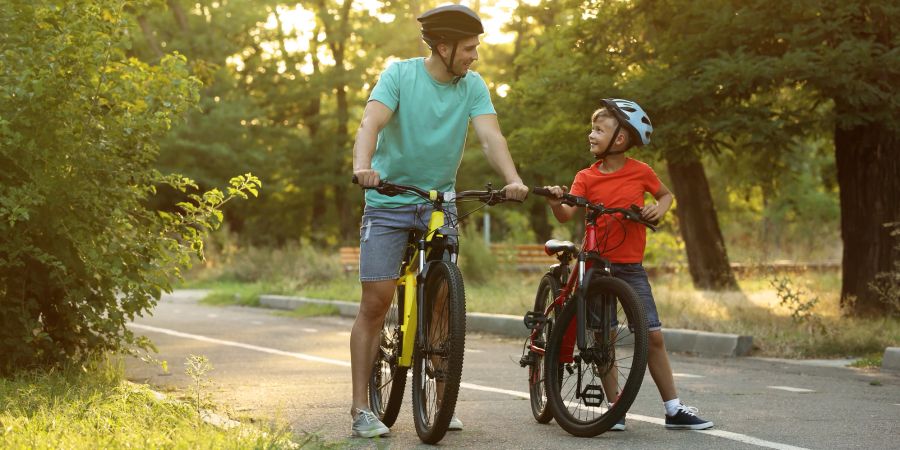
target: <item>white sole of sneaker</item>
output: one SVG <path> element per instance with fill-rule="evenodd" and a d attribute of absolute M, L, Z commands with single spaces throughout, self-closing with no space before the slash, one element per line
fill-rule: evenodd
<path fill-rule="evenodd" d="M 355 430 L 351 430 L 351 436 L 356 437 L 371 438 L 388 434 L 390 430 L 386 428 L 380 428 L 364 432 Z"/>
<path fill-rule="evenodd" d="M 668 425 L 670 424 L 665 425 L 666 429 L 673 430 L 704 430 L 713 427 L 715 425 L 711 422 L 706 423 L 694 425 Z"/>
<path fill-rule="evenodd" d="M 626 431 L 626 426 L 623 424 L 614 424 L 610 429 L 610 430 L 615 431 Z"/>

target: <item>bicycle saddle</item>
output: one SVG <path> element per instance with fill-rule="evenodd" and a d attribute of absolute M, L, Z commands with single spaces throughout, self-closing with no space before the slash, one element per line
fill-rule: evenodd
<path fill-rule="evenodd" d="M 564 251 L 572 254 L 577 253 L 577 249 L 574 243 L 568 241 L 564 241 L 552 239 L 545 243 L 544 249 L 546 254 L 551 256 L 559 253 Z"/>

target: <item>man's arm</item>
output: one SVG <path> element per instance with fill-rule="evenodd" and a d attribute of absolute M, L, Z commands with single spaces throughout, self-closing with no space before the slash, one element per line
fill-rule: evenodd
<path fill-rule="evenodd" d="M 367 103 L 357 134 L 353 151 L 353 169 L 360 185 L 366 187 L 374 187 L 380 183 L 380 175 L 371 166 L 371 161 L 376 149 L 377 136 L 392 117 L 393 111 L 381 102 L 372 100 Z"/>
<path fill-rule="evenodd" d="M 509 152 L 506 140 L 501 132 L 497 116 L 493 114 L 484 114 L 473 117 L 472 122 L 487 159 L 496 172 L 502 176 L 507 184 L 504 188 L 507 197 L 516 200 L 524 200 L 528 192 L 528 188 L 522 183 Z"/>

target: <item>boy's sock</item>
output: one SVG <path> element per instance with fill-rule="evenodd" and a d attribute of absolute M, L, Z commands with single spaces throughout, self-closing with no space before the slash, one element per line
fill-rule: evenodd
<path fill-rule="evenodd" d="M 678 407 L 681 403 L 680 399 L 676 397 L 676 398 L 664 402 L 664 406 L 666 411 L 666 415 L 673 416 L 677 413 Z"/>

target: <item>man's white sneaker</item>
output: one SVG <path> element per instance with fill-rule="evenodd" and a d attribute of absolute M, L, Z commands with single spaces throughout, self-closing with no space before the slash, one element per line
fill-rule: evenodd
<path fill-rule="evenodd" d="M 382 423 L 374 413 L 366 409 L 357 409 L 351 428 L 352 436 L 369 438 L 384 435 L 390 432 L 389 428 Z"/>
<path fill-rule="evenodd" d="M 449 423 L 448 430 L 453 431 L 459 431 L 463 429 L 463 425 L 460 419 L 459 419 L 454 415 L 451 419 Z"/>

